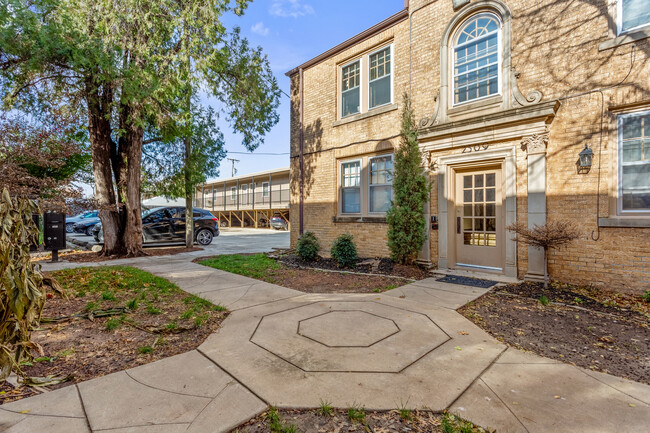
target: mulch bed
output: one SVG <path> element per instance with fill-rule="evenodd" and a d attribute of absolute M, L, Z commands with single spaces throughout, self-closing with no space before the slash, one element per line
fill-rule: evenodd
<path fill-rule="evenodd" d="M 411 281 L 400 278 L 393 278 L 382 276 L 375 276 L 358 274 L 331 272 L 303 269 L 286 268 L 269 271 L 269 277 L 266 281 L 285 287 L 309 293 L 378 293 L 408 284 Z"/>
<path fill-rule="evenodd" d="M 287 254 L 276 257 L 278 261 L 290 267 L 299 267 L 314 268 L 326 270 L 346 270 L 356 272 L 369 273 L 379 275 L 387 275 L 396 276 L 408 279 L 419 280 L 427 278 L 431 276 L 427 270 L 417 265 L 410 266 L 400 265 L 395 263 L 389 258 L 360 258 L 354 268 L 349 268 L 341 269 L 334 259 L 320 257 L 316 260 L 312 262 L 306 262 L 302 260 L 295 254 Z"/>
<path fill-rule="evenodd" d="M 64 287 L 69 297 L 65 300 L 48 292 L 40 328 L 32 333 L 32 340 L 41 345 L 44 353 L 28 365 L 21 366 L 23 371 L 28 377 L 70 376 L 66 382 L 47 387 L 54 389 L 151 362 L 195 349 L 211 334 L 215 332 L 227 315 L 226 311 L 217 311 L 217 307 L 184 292 L 165 280 L 152 276 L 139 287 L 125 276 L 132 268 L 122 267 L 84 268 L 52 273 Z M 77 317 L 54 321 L 50 320 L 78 314 L 87 316 L 89 311 L 99 316 L 101 311 L 125 309 L 126 303 L 137 298 L 137 305 L 122 314 L 107 317 Z M 13 392 L 0 393 L 0 404 L 30 396 L 30 388 L 23 386 Z M 99 286 L 96 291 L 83 285 L 100 272 L 109 273 L 110 286 Z M 112 319 L 115 328 L 110 330 L 107 324 Z M 108 288 L 114 295 L 114 299 L 107 293 Z"/>
<path fill-rule="evenodd" d="M 540 283 L 521 283 L 497 288 L 459 310 L 459 312 L 498 339 L 514 347 L 532 351 L 543 356 L 640 382 L 650 384 L 650 305 L 642 300 L 641 296 L 601 291 L 589 288 L 580 288 L 555 284 L 546 291 Z M 539 299 L 543 297 L 550 302 L 544 306 Z"/>
<path fill-rule="evenodd" d="M 80 263 L 99 262 L 125 258 L 118 256 L 102 256 L 99 252 L 72 250 L 74 251 L 59 253 L 59 260 L 64 261 Z M 203 248 L 195 247 L 189 249 L 184 247 L 157 247 L 153 248 L 145 248 L 144 251 L 147 256 L 157 256 L 176 255 L 176 254 L 203 250 Z M 32 261 L 47 261 L 51 260 L 51 255 L 46 255 L 33 258 Z"/>
<path fill-rule="evenodd" d="M 409 413 L 410 420 L 402 419 L 397 410 L 385 412 L 365 412 L 365 422 L 368 427 L 359 421 L 351 421 L 346 411 L 338 410 L 333 410 L 331 415 L 323 415 L 317 410 L 279 410 L 278 414 L 285 426 L 295 425 L 295 431 L 301 433 L 352 432 L 365 433 L 369 432 L 382 433 L 412 432 L 417 433 L 440 433 L 448 431 L 442 429 L 442 415 L 427 412 L 415 411 Z M 264 433 L 293 430 L 271 430 L 267 412 L 266 412 L 231 431 L 231 433 Z M 486 431 L 477 427 L 461 430 L 457 427 L 450 432 L 478 433 Z"/>

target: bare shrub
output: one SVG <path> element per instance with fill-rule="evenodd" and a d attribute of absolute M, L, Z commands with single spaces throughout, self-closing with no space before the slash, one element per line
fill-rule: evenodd
<path fill-rule="evenodd" d="M 529 246 L 540 248 L 544 251 L 544 287 L 548 289 L 548 251 L 551 249 L 556 249 L 573 241 L 581 237 L 582 234 L 578 227 L 572 221 L 562 220 L 554 220 L 542 225 L 536 225 L 532 228 L 521 222 L 514 223 L 508 226 L 507 230 L 514 232 L 516 236 L 515 240 Z"/>

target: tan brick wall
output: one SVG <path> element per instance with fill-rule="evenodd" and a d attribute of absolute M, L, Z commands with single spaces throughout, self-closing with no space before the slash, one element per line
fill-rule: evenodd
<path fill-rule="evenodd" d="M 549 220 L 563 218 L 576 220 L 585 232 L 580 240 L 549 255 L 549 268 L 552 278 L 563 281 L 637 290 L 650 288 L 650 228 L 601 228 L 598 234 L 596 207 L 598 200 L 600 217 L 610 216 L 610 190 L 615 189 L 614 178 L 616 167 L 615 115 L 610 111 L 611 107 L 636 103 L 650 103 L 650 38 L 600 52 L 598 44 L 612 37 L 609 26 L 612 0 L 571 1 L 549 0 L 505 0 L 512 15 L 512 66 L 521 73 L 518 85 L 523 94 L 535 89 L 544 93 L 543 101 L 560 100 L 561 106 L 549 128 L 550 138 L 547 150 L 547 216 Z M 304 71 L 305 183 L 304 206 L 304 228 L 315 232 L 327 253 L 334 238 L 344 232 L 352 233 L 356 238 L 360 254 L 368 256 L 387 256 L 386 225 L 373 223 L 333 223 L 337 208 L 337 160 L 341 157 L 376 153 L 379 140 L 390 138 L 392 146 L 398 145 L 399 122 L 402 92 L 409 90 L 409 72 L 412 80 L 410 87 L 417 118 L 432 114 L 435 106 L 433 97 L 440 89 L 440 49 L 442 34 L 455 13 L 451 1 L 411 0 L 411 11 L 428 4 L 413 15 L 410 72 L 409 67 L 409 21 L 404 21 Z M 337 66 L 389 40 L 394 43 L 394 100 L 400 109 L 338 126 L 333 125 L 337 118 Z M 292 76 L 292 229 L 292 246 L 297 239 L 298 219 L 298 145 L 299 141 L 298 104 L 298 74 Z M 517 151 L 517 219 L 525 222 L 527 218 L 527 186 L 526 153 Z M 588 174 L 577 174 L 575 164 L 578 154 L 585 144 L 595 151 L 593 166 Z M 523 278 L 527 269 L 527 248 L 519 246 L 517 256 L 519 276 Z M 438 214 L 436 176 L 432 176 L 431 215 Z M 432 261 L 436 263 L 439 232 L 432 231 L 430 241 Z M 453 149 L 435 153 L 436 157 L 462 150 Z M 601 140 L 601 107 L 604 114 Z M 594 92 L 580 97 L 572 97 L 583 92 Z M 627 77 L 633 57 L 633 68 Z"/>

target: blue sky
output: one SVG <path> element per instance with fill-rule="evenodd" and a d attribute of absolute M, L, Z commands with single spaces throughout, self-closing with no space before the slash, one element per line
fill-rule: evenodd
<path fill-rule="evenodd" d="M 403 0 L 356 1 L 352 0 L 257 0 L 250 4 L 243 17 L 224 17 L 224 23 L 230 27 L 237 26 L 253 46 L 261 46 L 268 57 L 273 71 L 282 90 L 289 94 L 289 79 L 284 74 L 289 70 L 299 65 L 403 9 L 404 4 Z M 238 175 L 289 166 L 289 98 L 283 95 L 279 109 L 280 121 L 270 132 L 265 139 L 265 143 L 252 154 L 235 154 L 230 152 L 246 152 L 239 137 L 233 134 L 227 125 L 221 125 L 226 139 L 226 148 L 229 152 L 228 157 L 241 160 L 236 165 Z M 223 160 L 219 178 L 231 177 L 231 161 Z M 287 153 L 284 155 L 256 155 L 259 153 Z"/>

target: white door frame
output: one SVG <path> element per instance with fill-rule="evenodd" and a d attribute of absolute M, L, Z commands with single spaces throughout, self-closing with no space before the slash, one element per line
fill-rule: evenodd
<path fill-rule="evenodd" d="M 453 209 L 453 202 L 455 198 L 454 181 L 454 165 L 488 161 L 503 161 L 503 167 L 505 206 L 505 227 L 516 222 L 516 146 L 486 150 L 467 154 L 442 156 L 438 158 L 438 211 L 439 219 L 438 254 L 438 269 L 448 269 L 456 263 L 450 263 L 449 246 L 455 235 L 454 226 L 450 226 L 449 209 Z M 511 277 L 517 277 L 517 245 L 513 238 L 506 233 L 505 240 L 505 254 L 504 275 Z"/>

